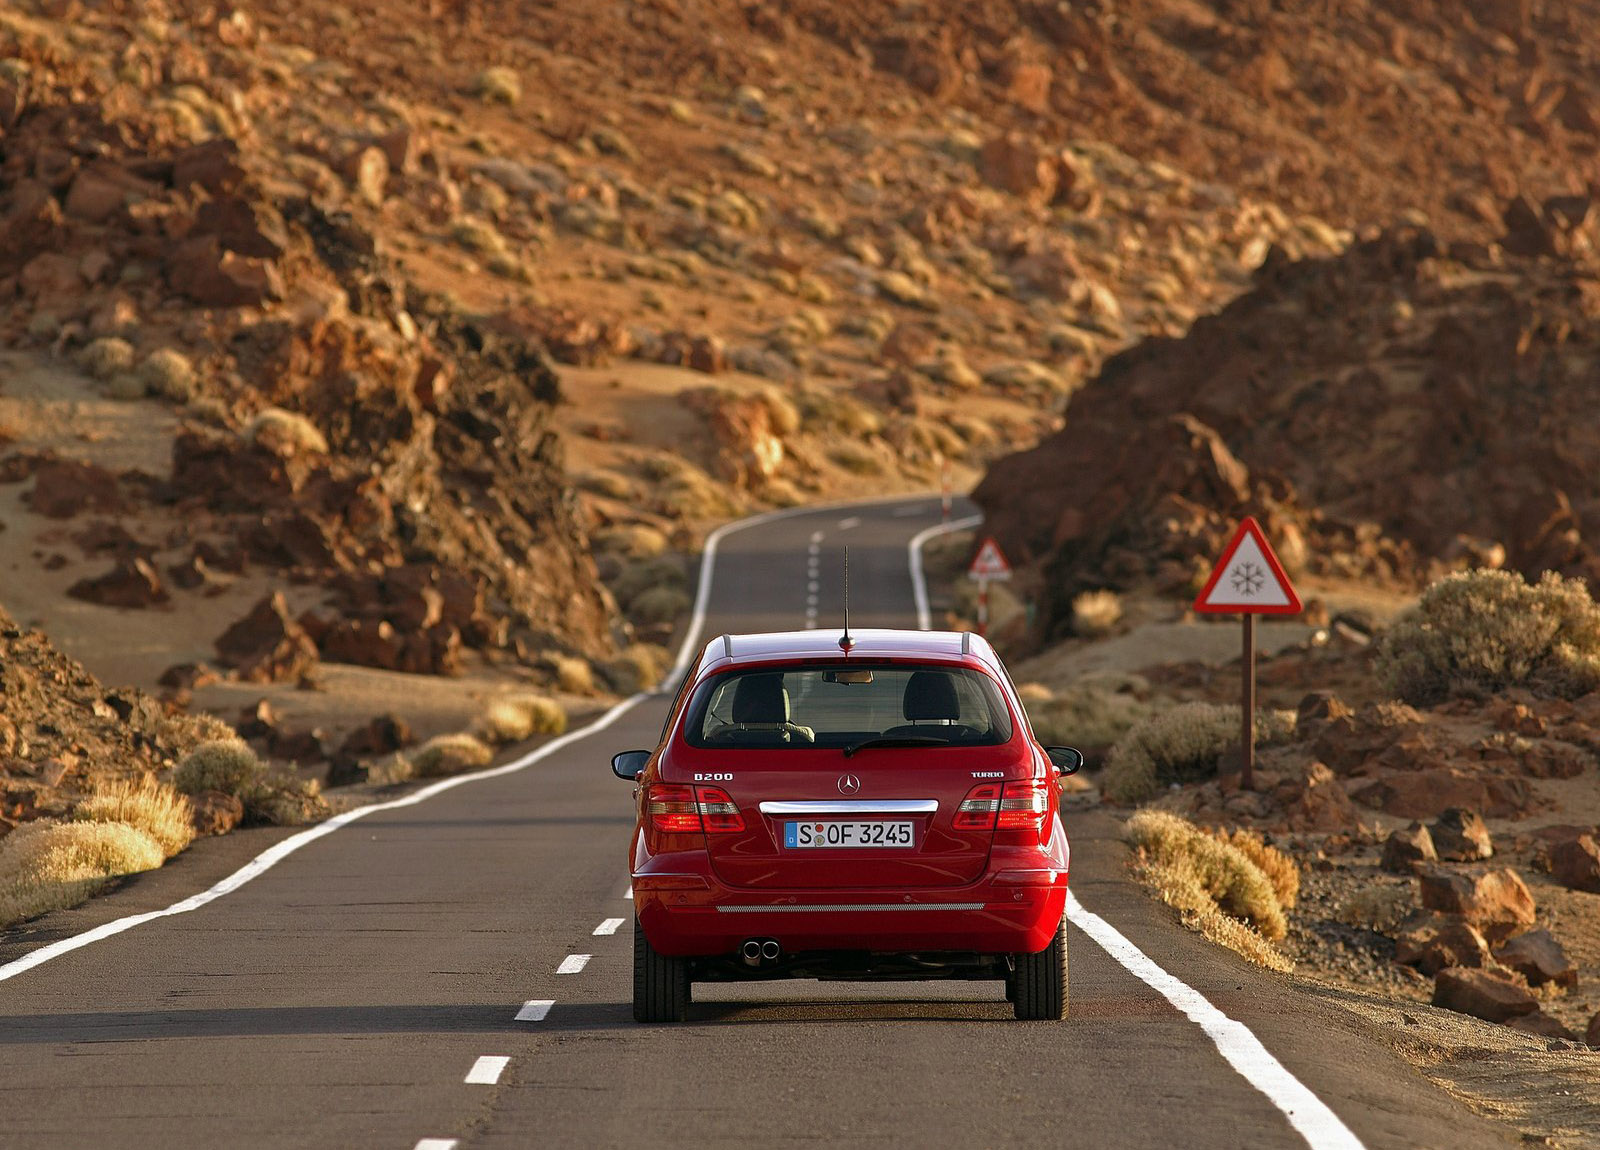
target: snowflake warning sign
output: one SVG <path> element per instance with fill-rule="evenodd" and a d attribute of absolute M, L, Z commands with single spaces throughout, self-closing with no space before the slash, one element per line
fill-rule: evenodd
<path fill-rule="evenodd" d="M 1298 614 L 1303 609 L 1299 598 L 1256 520 L 1248 516 L 1240 525 L 1193 606 L 1196 612 L 1222 614 Z"/>

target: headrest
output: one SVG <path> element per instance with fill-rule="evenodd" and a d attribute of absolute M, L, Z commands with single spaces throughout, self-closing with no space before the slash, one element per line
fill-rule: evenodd
<path fill-rule="evenodd" d="M 919 671 L 912 674 L 906 685 L 903 701 L 903 715 L 908 721 L 953 720 L 960 718 L 960 707 L 953 677 L 945 672 Z"/>
<path fill-rule="evenodd" d="M 790 716 L 788 695 L 784 687 L 781 673 L 744 675 L 737 684 L 732 704 L 732 720 L 740 724 L 780 724 L 788 721 Z"/>

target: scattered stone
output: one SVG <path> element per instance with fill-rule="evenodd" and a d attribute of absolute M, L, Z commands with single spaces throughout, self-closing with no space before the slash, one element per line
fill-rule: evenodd
<path fill-rule="evenodd" d="M 239 719 L 233 724 L 241 737 L 246 739 L 267 738 L 281 727 L 281 719 L 276 710 L 267 699 L 263 698 L 241 710 Z"/>
<path fill-rule="evenodd" d="M 1516 936 L 1494 951 L 1495 960 L 1524 976 L 1530 985 L 1536 987 L 1549 983 L 1568 988 L 1577 985 L 1578 971 L 1560 944 L 1548 930 L 1541 928 Z"/>
<path fill-rule="evenodd" d="M 1487 964 L 1490 954 L 1489 945 L 1482 933 L 1459 917 L 1419 911 L 1409 916 L 1402 924 L 1396 938 L 1395 962 L 1414 967 L 1431 976 L 1449 967 L 1482 968 Z"/>
<path fill-rule="evenodd" d="M 1432 841 L 1440 859 L 1469 862 L 1490 858 L 1494 853 L 1490 833 L 1481 816 L 1475 811 L 1459 808 L 1444 810 L 1431 829 Z"/>
<path fill-rule="evenodd" d="M 228 833 L 238 826 L 244 815 L 243 803 L 238 797 L 221 791 L 207 790 L 191 797 L 193 811 L 192 822 L 198 835 L 219 835 Z"/>
<path fill-rule="evenodd" d="M 386 197 L 386 191 L 391 171 L 391 162 L 385 151 L 375 145 L 357 149 L 338 166 L 339 174 L 350 184 L 360 198 L 372 207 L 381 207 Z"/>
<path fill-rule="evenodd" d="M 1437 972 L 1432 1004 L 1492 1022 L 1503 1023 L 1520 1016 L 1531 1014 L 1539 1009 L 1538 1001 L 1529 990 L 1480 969 L 1448 968 Z"/>
<path fill-rule="evenodd" d="M 1597 1012 L 1590 1020 L 1587 1026 L 1584 1041 L 1592 1048 L 1600 1048 L 1600 1012 Z"/>
<path fill-rule="evenodd" d="M 1573 1041 L 1577 1041 L 1577 1035 L 1570 1029 L 1557 1019 L 1541 1010 L 1537 1010 L 1532 1013 L 1510 1019 L 1504 1024 L 1513 1029 L 1536 1036 Z"/>
<path fill-rule="evenodd" d="M 119 560 L 110 571 L 98 577 L 81 579 L 67 589 L 68 596 L 99 605 L 131 609 L 140 609 L 166 602 L 169 597 L 154 567 L 143 558 L 133 557 Z"/>
<path fill-rule="evenodd" d="M 1513 870 L 1506 868 L 1474 877 L 1440 869 L 1423 870 L 1419 876 L 1422 905 L 1427 908 L 1461 916 L 1480 929 L 1491 942 L 1498 942 L 1533 926 L 1535 921 L 1535 904 L 1531 893 L 1519 875 Z"/>
<path fill-rule="evenodd" d="M 1393 831 L 1385 842 L 1381 863 L 1383 869 L 1394 873 L 1409 874 L 1420 864 L 1435 862 L 1438 857 L 1431 834 L 1424 824 L 1414 821 L 1407 829 Z"/>
<path fill-rule="evenodd" d="M 124 508 L 116 474 L 96 465 L 72 460 L 44 460 L 34 468 L 35 485 L 28 496 L 29 505 L 34 512 L 50 518 L 70 518 L 86 510 L 117 512 Z"/>
<path fill-rule="evenodd" d="M 235 667 L 238 679 L 251 682 L 297 681 L 313 669 L 318 662 L 317 648 L 301 625 L 290 617 L 282 592 L 273 592 L 258 602 L 251 612 L 230 627 L 216 641 L 216 649 L 223 662 Z"/>
<path fill-rule="evenodd" d="M 1569 889 L 1600 894 L 1600 846 L 1593 835 L 1584 834 L 1554 844 L 1549 851 L 1550 870 L 1553 878 Z"/>

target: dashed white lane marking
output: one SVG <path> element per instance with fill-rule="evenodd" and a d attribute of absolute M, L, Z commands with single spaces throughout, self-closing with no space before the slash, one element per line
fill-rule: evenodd
<path fill-rule="evenodd" d="M 891 512 L 891 518 L 911 518 L 929 514 L 929 507 L 923 503 L 896 509 Z"/>
<path fill-rule="evenodd" d="M 596 927 L 592 933 L 596 936 L 607 936 L 614 935 L 625 920 L 619 917 L 617 918 L 607 918 Z"/>
<path fill-rule="evenodd" d="M 589 962 L 592 956 L 588 954 L 571 954 L 566 957 L 557 968 L 555 973 L 559 975 L 569 975 L 581 972 Z"/>
<path fill-rule="evenodd" d="M 458 1139 L 423 1138 L 417 1143 L 414 1150 L 455 1150 L 458 1144 Z"/>
<path fill-rule="evenodd" d="M 809 543 L 812 550 L 818 549 L 825 536 L 825 532 L 821 531 L 814 531 L 809 538 Z"/>
<path fill-rule="evenodd" d="M 527 1000 L 515 1016 L 516 1021 L 536 1022 L 543 1021 L 554 1005 L 554 1000 Z"/>
<path fill-rule="evenodd" d="M 500 1077 L 510 1060 L 509 1056 L 480 1056 L 474 1063 L 464 1079 L 465 1084 L 475 1084 L 494 1085 L 498 1083 Z"/>
<path fill-rule="evenodd" d="M 860 525 L 862 521 L 860 517 L 855 516 L 851 516 L 838 521 L 837 528 L 842 531 L 850 530 Z"/>

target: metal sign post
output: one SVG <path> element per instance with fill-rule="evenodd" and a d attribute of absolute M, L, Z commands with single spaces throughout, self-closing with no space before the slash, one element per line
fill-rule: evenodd
<path fill-rule="evenodd" d="M 1243 626 L 1243 646 L 1241 662 L 1242 723 L 1241 728 L 1241 789 L 1252 790 L 1255 747 L 1256 678 L 1256 616 L 1262 614 L 1297 615 L 1302 609 L 1301 602 L 1256 519 L 1248 517 L 1241 523 L 1194 604 L 1195 612 L 1211 614 L 1241 614 Z"/>

